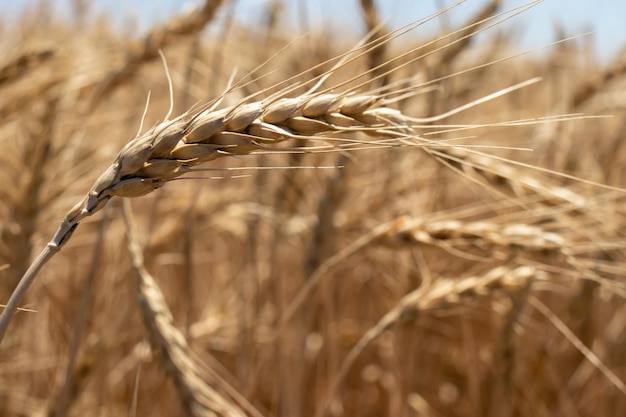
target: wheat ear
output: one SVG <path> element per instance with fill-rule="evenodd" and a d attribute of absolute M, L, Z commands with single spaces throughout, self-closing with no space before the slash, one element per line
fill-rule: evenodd
<path fill-rule="evenodd" d="M 449 279 L 440 279 L 425 287 L 421 287 L 407 294 L 388 312 L 382 317 L 376 325 L 368 330 L 346 356 L 342 364 L 326 392 L 316 413 L 316 417 L 323 416 L 332 399 L 353 362 L 363 350 L 381 335 L 401 320 L 414 317 L 426 312 L 461 304 L 491 296 L 494 292 L 503 291 L 508 294 L 516 292 L 526 287 L 531 280 L 542 273 L 531 267 L 523 266 L 512 268 L 502 266 L 491 270 L 481 276 L 474 276 L 463 278 L 459 280 Z"/>
<path fill-rule="evenodd" d="M 559 234 L 543 230 L 539 227 L 526 224 L 500 224 L 480 221 L 474 222 L 464 222 L 456 220 L 430 221 L 403 216 L 389 223 L 388 232 L 379 236 L 375 243 L 387 245 L 400 245 L 418 243 L 438 245 L 450 241 L 461 248 L 471 246 L 482 248 L 518 248 L 527 252 L 560 253 L 566 250 L 567 240 Z"/>
<path fill-rule="evenodd" d="M 143 317 L 153 345 L 159 352 L 168 372 L 174 380 L 178 392 L 190 415 L 197 417 L 242 417 L 246 414 L 231 400 L 219 392 L 217 387 L 212 387 L 218 383 L 209 384 L 202 376 L 201 365 L 194 359 L 186 339 L 180 330 L 174 325 L 172 315 L 165 301 L 163 294 L 155 280 L 144 266 L 143 259 L 143 254 L 139 243 L 130 208 L 130 201 L 124 200 L 124 218 L 126 225 L 129 251 L 139 280 L 139 298 Z"/>

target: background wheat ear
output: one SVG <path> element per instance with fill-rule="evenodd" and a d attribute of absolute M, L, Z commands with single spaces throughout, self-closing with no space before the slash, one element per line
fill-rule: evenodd
<path fill-rule="evenodd" d="M 0 302 L 11 301 L 0 310 L 0 416 L 166 415 L 331 416 L 618 416 L 626 414 L 624 358 L 624 197 L 625 77 L 620 57 L 604 68 L 586 39 L 576 38 L 550 46 L 538 54 L 520 52 L 515 45 L 517 16 L 541 2 L 510 7 L 499 1 L 457 3 L 406 27 L 395 27 L 379 1 L 354 2 L 357 24 L 318 29 L 306 12 L 292 13 L 293 1 L 260 2 L 249 20 L 240 20 L 240 2 L 206 0 L 199 7 L 167 16 L 137 35 L 91 10 L 87 2 L 70 2 L 74 12 L 56 16 L 50 4 L 32 8 L 13 24 L 0 23 Z M 116 209 L 131 198 L 137 235 Z M 167 79 L 157 58 L 159 49 L 166 55 L 174 91 L 172 111 Z M 28 266 L 32 267 L 11 299 L 10 294 Z M 296 40 L 294 21 L 309 34 Z M 461 24 L 447 14 L 456 10 L 466 17 Z M 147 90 L 152 101 L 142 117 Z M 141 118 L 146 127 L 133 137 Z"/>
<path fill-rule="evenodd" d="M 137 273 L 138 279 L 139 298 L 142 309 L 142 313 L 154 348 L 162 355 L 164 365 L 174 380 L 183 404 L 191 415 L 200 417 L 209 415 L 226 416 L 242 416 L 246 415 L 233 399 L 228 398 L 228 391 L 233 391 L 225 382 L 214 376 L 210 379 L 202 368 L 203 364 L 195 359 L 186 339 L 180 330 L 175 327 L 172 315 L 165 301 L 162 293 L 157 283 L 145 267 L 129 200 L 124 200 L 124 220 L 126 224 L 128 244 L 132 259 L 133 265 Z"/>

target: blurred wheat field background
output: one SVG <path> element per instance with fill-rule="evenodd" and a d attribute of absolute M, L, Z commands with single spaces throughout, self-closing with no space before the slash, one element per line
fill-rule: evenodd
<path fill-rule="evenodd" d="M 0 304 L 4 304 L 36 254 L 47 244 L 66 212 L 80 200 L 144 123 L 142 132 L 164 120 L 173 101 L 173 117 L 220 98 L 219 108 L 270 98 L 278 88 L 293 86 L 290 96 L 303 95 L 326 71 L 334 71 L 324 84 L 329 93 L 384 96 L 389 109 L 411 117 L 411 133 L 401 136 L 380 127 L 310 134 L 250 153 L 219 158 L 141 198 L 111 200 L 103 210 L 84 220 L 61 251 L 41 270 L 0 346 L 0 415 L 5 416 L 522 416 L 617 416 L 626 414 L 625 209 L 626 63 L 619 55 L 604 68 L 594 64 L 594 54 L 583 37 L 556 44 L 536 54 L 518 54 L 506 19 L 524 9 L 509 11 L 493 0 L 445 37 L 415 28 L 408 34 L 382 21 L 375 2 L 360 0 L 366 48 L 356 49 L 336 71 L 332 65 L 355 45 L 341 30 L 315 30 L 296 40 L 284 29 L 283 2 L 267 1 L 263 23 L 253 27 L 237 24 L 232 1 L 210 0 L 132 38 L 114 22 L 91 14 L 77 0 L 72 18 L 61 18 L 47 2 L 25 10 L 16 23 L 0 22 L 0 70 Z M 173 89 L 172 100 L 160 50 L 166 59 Z M 328 122 L 327 115 L 299 119 Z"/>

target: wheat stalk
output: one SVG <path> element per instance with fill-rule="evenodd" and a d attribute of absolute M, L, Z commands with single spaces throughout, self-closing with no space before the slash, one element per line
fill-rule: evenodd
<path fill-rule="evenodd" d="M 280 98 L 270 102 L 245 103 L 218 110 L 210 108 L 195 114 L 185 114 L 172 120 L 167 120 L 127 143 L 113 162 L 97 180 L 86 196 L 67 213 L 52 239 L 29 269 L 16 289 L 0 319 L 0 341 L 3 336 L 9 321 L 24 293 L 43 264 L 66 243 L 81 220 L 102 209 L 112 197 L 139 197 L 150 193 L 183 174 L 196 171 L 193 167 L 221 157 L 247 154 L 257 151 L 262 151 L 289 139 L 305 139 L 315 135 L 359 131 L 380 136 L 388 136 L 393 132 L 404 129 L 408 119 L 398 111 L 385 106 L 383 98 L 375 95 L 335 94 L 309 94 L 291 98 Z M 361 146 L 361 142 L 347 140 L 345 144 L 317 146 L 309 151 L 347 149 Z"/>
<path fill-rule="evenodd" d="M 268 152 L 282 142 L 292 139 L 297 141 L 321 137 L 333 143 L 309 147 L 283 148 L 281 152 L 318 152 L 350 150 L 375 147 L 404 146 L 426 147 L 432 145 L 431 141 L 419 141 L 414 133 L 415 120 L 388 105 L 394 99 L 387 99 L 384 94 L 329 93 L 310 91 L 299 96 L 278 96 L 266 101 L 243 102 L 226 108 L 216 109 L 218 102 L 204 110 L 186 113 L 171 120 L 166 120 L 128 142 L 119 153 L 113 162 L 96 181 L 86 196 L 67 213 L 52 239 L 26 273 L 8 303 L 0 319 L 0 342 L 19 301 L 38 271 L 68 240 L 80 221 L 102 209 L 112 197 L 139 197 L 150 193 L 182 175 L 204 170 L 195 166 L 223 157 Z M 359 132 L 382 139 L 372 142 L 335 137 L 336 135 Z M 478 100 L 483 102 L 537 81 L 532 79 Z"/>
<path fill-rule="evenodd" d="M 223 381 L 206 381 L 202 371 L 202 366 L 193 356 L 187 340 L 181 331 L 174 324 L 172 314 L 157 283 L 145 267 L 136 229 L 132 217 L 129 200 L 125 200 L 124 209 L 124 217 L 126 225 L 129 251 L 139 280 L 139 297 L 142 313 L 153 345 L 160 353 L 167 370 L 175 381 L 175 385 L 188 412 L 195 417 L 242 417 L 246 414 L 230 399 L 220 392 L 220 385 L 226 385 Z"/>
<path fill-rule="evenodd" d="M 67 243 L 80 221 L 102 209 L 112 197 L 138 197 L 148 194 L 187 173 L 203 171 L 198 165 L 223 157 L 268 152 L 333 152 L 363 148 L 398 146 L 430 147 L 433 142 L 420 140 L 414 132 L 424 120 L 412 118 L 391 107 L 398 95 L 415 94 L 416 86 L 408 90 L 393 91 L 393 86 L 362 93 L 354 92 L 369 82 L 364 82 L 344 92 L 332 92 L 332 89 L 320 90 L 320 86 L 339 68 L 351 62 L 351 55 L 362 56 L 381 43 L 378 39 L 369 44 L 360 45 L 337 59 L 334 67 L 316 79 L 317 83 L 303 94 L 293 95 L 293 91 L 304 86 L 290 79 L 283 83 L 293 83 L 264 101 L 251 101 L 253 95 L 227 108 L 218 108 L 223 96 L 203 109 L 188 112 L 170 120 L 166 115 L 166 120 L 131 140 L 123 147 L 113 162 L 96 181 L 84 198 L 67 213 L 53 237 L 24 274 L 10 298 L 0 318 L 0 343 L 21 300 L 43 265 Z M 439 120 L 538 81 L 531 79 L 487 96 L 432 119 Z M 321 137 L 329 143 L 317 146 L 276 149 L 276 145 L 288 140 L 301 141 Z M 336 137 L 357 131 L 378 138 L 373 142 Z M 384 36 L 384 40 L 391 40 L 423 21 Z M 423 55 L 395 67 L 392 71 L 424 57 Z M 514 9 L 506 13 L 519 13 L 532 5 Z M 448 46 L 462 42 L 469 34 L 451 42 Z M 369 72 L 354 77 L 353 82 Z M 384 72 L 370 81 L 388 74 Z"/>
<path fill-rule="evenodd" d="M 480 276 L 474 276 L 457 279 L 439 279 L 428 285 L 424 285 L 407 294 L 371 328 L 364 334 L 346 356 L 328 388 L 315 415 L 319 417 L 323 416 L 332 399 L 349 369 L 361 352 L 381 335 L 401 320 L 412 319 L 421 314 L 438 309 L 451 307 L 457 305 L 462 305 L 492 296 L 496 293 L 514 294 L 524 289 L 533 280 L 545 274 L 529 266 L 509 267 L 502 266 L 493 269 Z"/>
<path fill-rule="evenodd" d="M 112 197 L 138 197 L 149 193 L 177 177 L 192 171 L 194 166 L 225 156 L 231 156 L 266 150 L 269 145 L 275 145 L 288 139 L 308 138 L 312 135 L 360 130 L 384 135 L 387 129 L 397 129 L 398 122 L 402 120 L 400 113 L 387 107 L 380 107 L 381 97 L 370 95 L 312 94 L 298 97 L 279 99 L 269 103 L 261 102 L 246 103 L 219 110 L 211 108 L 194 115 L 186 114 L 172 120 L 168 120 L 154 127 L 144 134 L 133 139 L 122 149 L 114 161 L 97 180 L 84 199 L 68 212 L 54 236 L 26 273 L 24 278 L 17 287 L 0 319 L 0 341 L 3 336 L 9 321 L 24 293 L 43 264 L 65 244 L 81 220 L 102 209 Z M 317 149 L 335 149 L 331 144 Z"/>

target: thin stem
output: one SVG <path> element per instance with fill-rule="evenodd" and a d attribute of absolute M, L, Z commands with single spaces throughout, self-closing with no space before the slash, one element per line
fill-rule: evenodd
<path fill-rule="evenodd" d="M 59 247 L 49 243 L 41 252 L 22 277 L 16 288 L 12 294 L 0 318 L 0 342 L 1 342 L 13 316 L 17 310 L 21 301 L 29 287 L 32 283 L 40 270 L 55 253 L 59 251 Z"/>
<path fill-rule="evenodd" d="M 5 333 L 26 292 L 43 266 L 54 256 L 69 239 L 74 230 L 78 225 L 78 215 L 74 220 L 64 220 L 59 227 L 53 238 L 39 254 L 22 277 L 6 305 L 4 310 L 0 316 L 0 344 L 2 341 Z"/>

